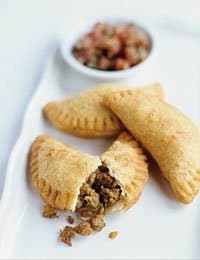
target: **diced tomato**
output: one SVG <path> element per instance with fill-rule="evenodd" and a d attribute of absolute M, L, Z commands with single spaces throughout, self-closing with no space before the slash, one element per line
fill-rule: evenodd
<path fill-rule="evenodd" d="M 113 37 L 109 39 L 107 39 L 104 43 L 104 48 L 107 49 L 108 53 L 108 57 L 110 57 L 110 58 L 118 54 L 121 50 L 122 45 L 118 38 L 114 37 Z"/>
<path fill-rule="evenodd" d="M 94 45 L 94 43 L 93 38 L 91 34 L 87 34 L 86 37 L 85 35 L 81 41 L 82 47 L 83 49 L 87 49 L 93 47 Z"/>
<path fill-rule="evenodd" d="M 143 47 L 147 49 L 151 48 L 150 47 L 150 42 L 149 38 L 146 33 L 142 31 L 138 31 L 136 35 L 137 43 L 137 44 L 139 47 Z"/>
<path fill-rule="evenodd" d="M 115 63 L 115 69 L 118 70 L 122 70 L 126 69 L 130 67 L 130 65 L 127 60 L 126 60 L 122 58 L 116 58 Z"/>
<path fill-rule="evenodd" d="M 96 33 L 102 33 L 106 30 L 107 26 L 107 24 L 101 22 L 97 22 L 94 26 L 93 28 L 93 32 Z"/>
<path fill-rule="evenodd" d="M 125 57 L 127 61 L 131 64 L 134 64 L 135 60 L 136 52 L 137 52 L 135 48 L 136 47 L 126 47 L 125 50 Z"/>
<path fill-rule="evenodd" d="M 98 66 L 99 64 L 99 69 L 106 70 L 110 68 L 111 68 L 112 62 L 111 60 L 104 56 L 103 56 L 101 57 L 100 57 L 99 62 Z"/>

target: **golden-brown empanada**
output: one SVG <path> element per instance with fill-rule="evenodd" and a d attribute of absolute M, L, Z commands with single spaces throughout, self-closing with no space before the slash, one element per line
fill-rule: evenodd
<path fill-rule="evenodd" d="M 123 132 L 107 151 L 99 157 L 83 153 L 63 144 L 48 136 L 39 136 L 34 142 L 30 151 L 29 164 L 29 168 L 32 175 L 32 181 L 37 191 L 46 202 L 52 206 L 62 210 L 69 210 L 76 211 L 84 218 L 90 218 L 91 214 L 105 213 L 111 210 L 126 210 L 134 204 L 138 200 L 148 176 L 148 166 L 142 150 L 132 136 L 125 132 Z"/>
<path fill-rule="evenodd" d="M 125 91 L 120 91 L 112 96 L 107 95 L 104 100 L 105 104 L 115 113 L 129 130 L 143 145 L 150 153 L 158 163 L 163 174 L 170 183 L 178 199 L 184 203 L 190 203 L 198 192 L 200 188 L 200 134 L 198 128 L 191 122 L 192 121 L 176 108 L 159 99 L 141 93 L 135 94 Z"/>
<path fill-rule="evenodd" d="M 116 135 L 123 129 L 122 125 L 115 115 L 105 107 L 102 103 L 103 95 L 105 94 L 112 95 L 112 92 L 118 90 L 127 89 L 127 87 L 123 85 L 115 84 L 101 84 L 96 87 L 80 93 L 75 96 L 62 100 L 48 103 L 43 110 L 45 116 L 54 126 L 63 131 L 82 137 L 94 138 L 95 137 L 104 137 Z M 144 88 L 136 89 L 132 90 L 139 92 L 144 92 L 163 98 L 163 89 L 157 82 Z"/>

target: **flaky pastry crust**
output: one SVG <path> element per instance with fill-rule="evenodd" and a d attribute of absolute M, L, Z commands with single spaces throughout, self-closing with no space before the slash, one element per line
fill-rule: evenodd
<path fill-rule="evenodd" d="M 101 155 L 101 160 L 105 162 L 108 166 L 110 170 L 110 174 L 117 180 L 119 181 L 123 189 L 123 193 L 125 194 L 119 202 L 119 203 L 115 205 L 116 210 L 124 211 L 128 209 L 135 204 L 138 200 L 143 190 L 145 184 L 148 178 L 148 165 L 143 151 L 136 140 L 127 132 L 123 131 L 118 137 L 116 141 L 114 141 L 110 148 Z"/>

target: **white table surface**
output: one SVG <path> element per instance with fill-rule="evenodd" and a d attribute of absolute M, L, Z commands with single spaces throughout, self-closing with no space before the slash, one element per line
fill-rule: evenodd
<path fill-rule="evenodd" d="M 170 0 L 166 1 L 154 0 L 140 0 L 136 1 L 132 0 L 99 0 L 69 1 L 71 0 L 60 1 L 42 0 L 22 1 L 0 0 L 0 94 L 1 114 L 0 131 L 0 197 L 2 192 L 3 188 L 6 171 L 6 167 L 10 152 L 20 132 L 21 125 L 25 108 L 35 89 L 43 71 L 46 59 L 56 44 L 55 40 L 59 29 L 62 24 L 63 19 L 70 19 L 70 16 L 80 16 L 88 14 L 96 15 L 98 21 L 98 14 L 104 13 L 109 14 L 111 9 L 117 15 L 129 13 L 133 14 L 138 12 L 159 15 L 158 23 L 162 21 L 163 25 L 167 16 L 167 25 L 169 30 L 173 30 L 174 35 L 181 33 L 183 37 L 190 37 L 194 41 L 194 45 L 200 43 L 200 0 Z M 188 65 L 187 60 L 181 65 L 190 67 L 194 66 L 194 72 L 192 76 L 191 84 L 198 84 L 200 75 L 200 51 L 197 48 L 188 50 L 194 58 L 194 64 Z M 184 78 L 184 74 L 181 66 L 176 72 L 180 74 L 180 85 Z M 166 52 L 169 52 L 166 56 L 166 62 L 170 62 L 173 57 L 170 56 L 170 51 L 166 44 Z M 182 97 L 187 101 L 189 98 L 182 93 Z M 169 77 L 169 85 L 173 79 Z"/>

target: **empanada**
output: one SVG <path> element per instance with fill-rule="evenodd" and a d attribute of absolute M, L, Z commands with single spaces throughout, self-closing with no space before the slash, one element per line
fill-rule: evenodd
<path fill-rule="evenodd" d="M 148 176 L 148 166 L 142 150 L 132 136 L 125 132 L 123 132 L 107 151 L 100 156 L 94 156 L 80 152 L 48 136 L 39 136 L 34 142 L 31 149 L 29 159 L 29 168 L 32 175 L 32 181 L 38 192 L 44 200 L 53 207 L 63 210 L 77 211 L 81 217 L 87 219 L 92 217 L 96 214 L 102 214 L 112 210 L 126 210 L 134 204 L 138 200 Z"/>
<path fill-rule="evenodd" d="M 184 203 L 189 203 L 194 199 L 200 188 L 200 134 L 198 128 L 191 122 L 192 121 L 176 108 L 161 100 L 141 93 L 136 94 L 126 91 L 120 91 L 112 96 L 106 95 L 104 99 L 105 104 L 114 112 L 129 130 L 143 145 L 150 153 L 158 163 L 163 174 L 170 183 L 178 199 Z"/>
<path fill-rule="evenodd" d="M 104 94 L 112 95 L 112 92 L 118 90 L 127 89 L 127 87 L 123 85 L 113 84 L 102 84 L 96 87 L 80 93 L 72 97 L 62 100 L 48 103 L 43 110 L 45 116 L 54 126 L 63 131 L 82 137 L 88 137 L 92 138 L 97 137 L 106 137 L 116 135 L 124 128 L 121 123 L 114 114 L 102 105 L 102 99 Z M 132 90 L 135 92 L 144 92 L 163 98 L 163 91 L 161 86 L 157 82 L 144 88 L 136 89 Z"/>

